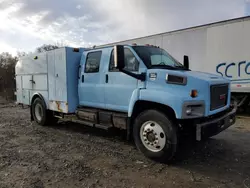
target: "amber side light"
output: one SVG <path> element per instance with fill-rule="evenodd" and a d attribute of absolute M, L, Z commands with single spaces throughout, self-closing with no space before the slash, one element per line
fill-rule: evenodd
<path fill-rule="evenodd" d="M 79 52 L 79 48 L 75 48 L 74 47 L 73 52 Z"/>
<path fill-rule="evenodd" d="M 196 90 L 192 90 L 190 94 L 190 95 L 192 98 L 196 98 L 198 95 L 198 91 Z"/>

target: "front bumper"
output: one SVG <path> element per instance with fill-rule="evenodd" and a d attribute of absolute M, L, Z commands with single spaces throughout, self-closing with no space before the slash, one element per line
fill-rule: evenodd
<path fill-rule="evenodd" d="M 234 124 L 236 120 L 236 116 L 237 106 L 235 105 L 230 108 L 231 109 L 227 113 L 222 115 L 218 117 L 207 120 L 204 122 L 196 124 L 196 139 L 197 141 L 201 141 L 204 138 L 208 138 L 212 136 L 214 136 L 218 134 L 224 130 L 228 128 Z"/>

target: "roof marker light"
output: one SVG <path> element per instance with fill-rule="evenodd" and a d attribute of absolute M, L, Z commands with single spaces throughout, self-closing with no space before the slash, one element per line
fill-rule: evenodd
<path fill-rule="evenodd" d="M 75 48 L 74 47 L 73 52 L 79 52 L 79 48 Z"/>

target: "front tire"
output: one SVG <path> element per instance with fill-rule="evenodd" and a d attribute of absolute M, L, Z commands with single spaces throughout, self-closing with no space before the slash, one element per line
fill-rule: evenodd
<path fill-rule="evenodd" d="M 163 113 L 156 110 L 148 110 L 141 113 L 136 119 L 133 128 L 133 134 L 135 143 L 138 149 L 147 157 L 154 160 L 162 162 L 170 162 L 177 150 L 177 146 L 178 140 L 176 127 L 168 117 Z"/>
<path fill-rule="evenodd" d="M 51 112 L 46 109 L 46 106 L 43 100 L 39 98 L 36 98 L 32 104 L 31 107 L 31 112 L 33 117 L 35 121 L 38 125 L 45 126 L 47 125 L 56 123 L 58 119 L 54 117 L 53 116 L 52 112 Z"/>

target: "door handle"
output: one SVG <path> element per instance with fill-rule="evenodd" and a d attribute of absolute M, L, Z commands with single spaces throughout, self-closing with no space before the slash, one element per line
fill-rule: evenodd
<path fill-rule="evenodd" d="M 84 75 L 82 75 L 82 84 L 84 81 Z"/>
<path fill-rule="evenodd" d="M 106 74 L 106 83 L 108 83 L 108 74 Z"/>
<path fill-rule="evenodd" d="M 35 81 L 34 80 L 30 80 L 31 83 L 34 84 L 35 84 Z"/>
<path fill-rule="evenodd" d="M 81 69 L 81 65 L 79 65 L 78 70 L 78 79 L 80 79 L 81 71 L 80 73 Z"/>

